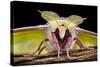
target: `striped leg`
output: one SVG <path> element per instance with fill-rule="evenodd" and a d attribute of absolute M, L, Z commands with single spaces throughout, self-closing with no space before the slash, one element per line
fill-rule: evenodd
<path fill-rule="evenodd" d="M 43 43 L 47 42 L 48 41 L 50 40 L 48 39 L 44 39 L 46 40 L 43 40 L 35 51 L 30 55 L 23 55 L 26 57 L 31 57 L 37 53 L 37 51 L 39 56 L 40 54 L 43 50 L 45 48 L 45 44 L 42 48 Z"/>
<path fill-rule="evenodd" d="M 95 49 L 93 48 L 85 47 L 82 43 L 78 38 L 75 38 L 76 42 L 82 50 L 83 48 L 86 49 Z"/>
<path fill-rule="evenodd" d="M 39 55 L 42 51 L 42 47 L 43 43 L 47 42 L 48 41 L 50 40 L 48 39 L 46 39 L 42 41 L 36 51 L 33 52 L 32 55 L 36 54 L 38 51 Z M 44 48 L 44 47 L 43 46 L 43 48 Z"/>

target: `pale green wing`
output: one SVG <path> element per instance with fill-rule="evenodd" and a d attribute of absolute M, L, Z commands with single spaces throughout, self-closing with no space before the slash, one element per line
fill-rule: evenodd
<path fill-rule="evenodd" d="M 62 25 L 61 21 L 60 23 L 60 18 L 58 14 L 52 11 L 39 11 L 41 14 L 42 18 L 46 20 L 46 22 L 47 20 L 49 24 L 55 29 Z"/>
<path fill-rule="evenodd" d="M 72 15 L 67 18 L 65 23 L 64 24 L 66 28 L 70 30 L 71 29 L 77 26 L 82 23 L 83 23 L 84 19 L 85 19 L 87 18 L 83 18 L 80 16 L 76 15 Z"/>
<path fill-rule="evenodd" d="M 82 43 L 85 47 L 97 47 L 97 34 L 93 32 L 85 30 L 80 28 L 76 28 L 77 33 L 78 31 L 77 36 L 78 38 Z M 74 45 L 73 49 L 74 48 L 79 48 L 79 46 L 78 45 Z"/>
<path fill-rule="evenodd" d="M 11 45 L 12 46 L 11 50 L 12 49 L 11 53 L 15 55 L 21 55 L 28 54 L 32 54 L 37 48 L 40 44 L 42 40 L 43 41 L 46 37 L 47 35 L 47 31 L 48 27 L 44 27 L 45 25 L 41 26 L 31 27 L 19 28 L 13 30 L 14 32 L 12 34 L 12 40 L 13 38 L 12 42 L 13 41 Z M 45 48 L 44 51 L 43 50 L 42 54 L 48 53 L 48 52 Z"/>

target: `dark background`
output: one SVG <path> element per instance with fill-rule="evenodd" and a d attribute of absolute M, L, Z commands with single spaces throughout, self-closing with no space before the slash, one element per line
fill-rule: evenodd
<path fill-rule="evenodd" d="M 22 27 L 33 26 L 44 24 L 47 22 L 42 18 L 40 14 L 37 10 L 46 11 L 46 10 L 49 11 L 53 11 L 59 14 L 60 16 L 67 17 L 74 14 L 74 15 L 78 15 L 83 17 L 87 17 L 87 20 L 83 21 L 85 22 L 80 25 L 78 25 L 82 28 L 92 31 L 97 32 L 97 6 L 79 5 L 63 4 L 55 4 L 47 3 L 31 2 L 25 2 L 19 1 L 21 2 L 17 1 L 12 1 L 11 4 L 11 29 Z"/>

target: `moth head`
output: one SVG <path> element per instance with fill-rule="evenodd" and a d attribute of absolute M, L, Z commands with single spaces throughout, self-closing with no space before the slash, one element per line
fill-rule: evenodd
<path fill-rule="evenodd" d="M 50 11 L 39 11 L 41 14 L 42 18 L 43 18 L 48 21 L 48 25 L 49 23 L 52 29 L 50 29 L 54 31 L 53 32 L 58 28 L 59 32 L 59 35 L 61 39 L 63 39 L 65 34 L 66 30 L 70 30 L 69 31 L 73 29 L 80 24 L 84 22 L 83 21 L 87 18 L 84 18 L 80 16 L 76 15 L 72 15 L 66 18 L 64 18 L 62 19 L 56 12 Z M 71 33 L 75 32 L 73 31 L 74 32 L 69 32 Z"/>
<path fill-rule="evenodd" d="M 59 33 L 60 38 L 63 39 L 65 35 L 66 31 L 66 29 L 64 25 L 62 25 L 58 27 Z"/>

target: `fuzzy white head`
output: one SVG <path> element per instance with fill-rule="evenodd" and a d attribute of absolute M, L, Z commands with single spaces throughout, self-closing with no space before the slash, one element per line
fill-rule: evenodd
<path fill-rule="evenodd" d="M 66 29 L 64 26 L 60 26 L 58 29 L 59 31 L 59 35 L 61 39 L 63 39 L 65 35 Z"/>

